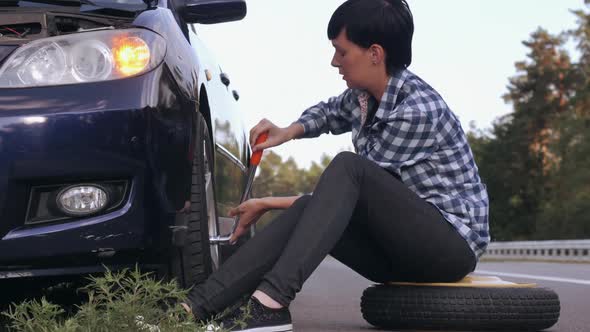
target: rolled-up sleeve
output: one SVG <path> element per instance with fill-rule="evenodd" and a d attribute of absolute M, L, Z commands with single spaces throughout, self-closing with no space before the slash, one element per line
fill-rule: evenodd
<path fill-rule="evenodd" d="M 324 133 L 331 133 L 336 135 L 351 131 L 353 118 L 352 110 L 356 107 L 356 95 L 352 89 L 348 89 L 339 96 L 329 98 L 327 102 L 321 102 L 316 105 L 309 108 L 303 112 L 299 119 L 295 121 L 304 127 L 304 133 L 303 138 L 307 138 L 316 137 Z"/>

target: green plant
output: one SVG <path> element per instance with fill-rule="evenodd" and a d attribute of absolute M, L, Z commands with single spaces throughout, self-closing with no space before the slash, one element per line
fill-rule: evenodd
<path fill-rule="evenodd" d="M 150 273 L 142 273 L 137 267 L 134 271 L 126 270 L 114 273 L 108 270 L 101 277 L 89 277 L 90 283 L 81 289 L 87 296 L 87 302 L 78 306 L 75 313 L 69 314 L 59 305 L 50 303 L 44 297 L 40 300 L 28 300 L 18 304 L 13 304 L 8 312 L 3 313 L 10 321 L 10 331 L 39 332 L 137 331 L 153 332 L 210 331 L 223 332 L 214 322 L 196 322 L 194 317 L 185 311 L 180 303 L 186 300 L 187 291 L 179 289 L 174 281 L 165 282 L 154 278 Z"/>

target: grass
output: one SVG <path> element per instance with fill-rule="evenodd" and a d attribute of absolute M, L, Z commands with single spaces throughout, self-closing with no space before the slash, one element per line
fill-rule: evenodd
<path fill-rule="evenodd" d="M 187 291 L 179 289 L 175 281 L 168 282 L 157 280 L 149 273 L 143 273 L 136 268 L 135 270 L 125 270 L 114 273 L 108 270 L 101 277 L 89 277 L 89 284 L 80 289 L 87 297 L 86 302 L 76 306 L 75 310 L 65 309 L 61 306 L 47 301 L 45 297 L 37 300 L 26 300 L 17 304 L 12 304 L 8 310 L 2 313 L 9 322 L 9 331 L 40 332 L 138 331 L 145 332 L 154 332 L 209 331 L 224 332 L 214 321 L 204 322 L 196 321 L 193 316 L 185 311 L 180 303 L 186 300 Z M 223 313 L 214 318 L 218 319 Z"/>

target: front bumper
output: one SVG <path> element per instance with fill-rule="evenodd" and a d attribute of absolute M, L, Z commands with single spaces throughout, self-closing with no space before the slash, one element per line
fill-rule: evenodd
<path fill-rule="evenodd" d="M 123 80 L 63 86 L 19 89 L 0 89 L 0 279 L 22 275 L 22 270 L 49 271 L 46 275 L 71 271 L 92 269 L 103 264 L 146 263 L 157 260 L 153 253 L 166 246 L 168 237 L 166 231 L 173 218 L 180 195 L 175 191 L 181 181 L 182 170 L 191 166 L 185 152 L 190 141 L 190 114 L 185 114 L 186 108 L 174 92 L 174 84 L 164 65 L 155 70 L 140 76 Z M 129 184 L 124 203 L 115 210 L 99 215 L 31 225 L 25 224 L 32 187 L 65 183 L 77 183 L 109 180 L 126 180 Z"/>

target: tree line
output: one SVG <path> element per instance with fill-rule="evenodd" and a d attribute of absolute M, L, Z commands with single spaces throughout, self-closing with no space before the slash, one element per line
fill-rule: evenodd
<path fill-rule="evenodd" d="M 513 106 L 513 112 L 496 120 L 491 129 L 486 131 L 474 130 L 469 133 L 470 142 L 482 177 L 487 186 L 490 199 L 490 227 L 493 240 L 530 240 L 590 238 L 590 142 L 590 14 L 587 9 L 572 11 L 577 24 L 574 29 L 552 35 L 542 28 L 533 32 L 528 40 L 523 42 L 528 50 L 527 58 L 516 63 L 516 74 L 509 79 L 508 91 L 503 98 Z M 586 7 L 590 5 L 590 0 L 585 0 Z"/>

